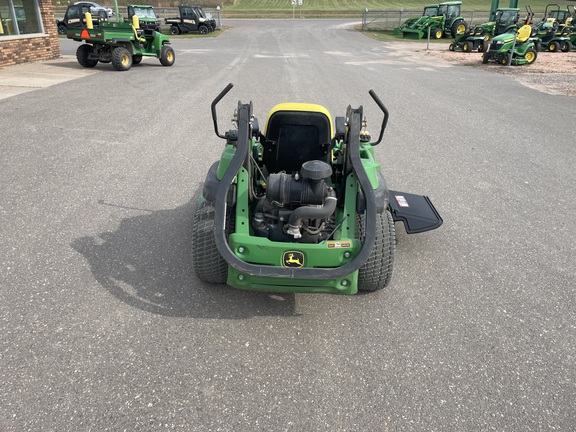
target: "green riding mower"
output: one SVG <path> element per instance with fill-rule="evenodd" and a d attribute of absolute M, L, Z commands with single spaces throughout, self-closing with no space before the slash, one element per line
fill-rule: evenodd
<path fill-rule="evenodd" d="M 449 46 L 449 51 L 456 51 L 471 52 L 473 51 L 484 52 L 488 49 L 490 42 L 489 43 L 490 36 L 484 32 L 483 26 L 477 26 L 475 27 L 469 27 L 463 32 L 458 33 L 453 42 Z"/>
<path fill-rule="evenodd" d="M 490 43 L 490 39 L 495 36 L 506 33 L 513 33 L 518 29 L 519 15 L 519 8 L 497 8 L 492 15 L 495 18 L 493 20 L 473 27 L 469 27 L 463 32 L 458 33 L 453 41 L 449 46 L 449 51 L 454 51 L 473 52 L 471 51 L 485 52 L 488 48 Z"/>
<path fill-rule="evenodd" d="M 505 65 L 519 65 L 532 64 L 537 58 L 537 49 L 534 41 L 530 36 L 532 29 L 530 25 L 523 25 L 517 32 L 511 33 L 507 33 L 494 37 L 491 41 L 489 50 L 483 53 L 482 61 L 484 64 L 493 61 Z"/>
<path fill-rule="evenodd" d="M 538 51 L 561 52 L 569 52 L 572 48 L 572 44 L 570 36 L 572 30 L 571 25 L 572 17 L 564 13 L 568 13 L 568 9 L 562 12 L 557 4 L 550 4 L 546 7 L 543 19 L 534 26 L 532 36 L 537 38 L 536 45 Z"/>
<path fill-rule="evenodd" d="M 559 25 L 557 21 L 553 21 L 553 19 L 549 19 L 539 27 L 536 35 L 538 39 L 537 44 L 538 50 L 553 52 L 567 52 L 571 51 L 572 47 L 569 28 L 564 29 L 562 32 L 558 31 Z"/>
<path fill-rule="evenodd" d="M 235 129 L 219 133 L 216 106 L 234 85 L 230 84 L 213 101 L 211 107 L 215 134 L 226 143 L 221 156 L 210 168 L 197 203 L 193 227 L 192 259 L 196 274 L 202 282 L 228 285 L 241 289 L 274 292 L 305 292 L 351 294 L 361 291 L 376 291 L 388 286 L 392 276 L 396 245 L 395 221 L 403 221 L 407 234 L 418 233 L 438 228 L 442 223 L 442 219 L 428 197 L 390 190 L 374 156 L 374 146 L 381 142 L 389 116 L 388 110 L 373 91 L 368 92 L 384 114 L 378 140 L 372 143 L 361 108 L 348 107 L 345 116 L 333 119 L 327 109 L 320 105 L 305 103 L 283 103 L 271 108 L 262 131 L 251 102 L 246 104 L 239 101 L 234 117 Z"/>

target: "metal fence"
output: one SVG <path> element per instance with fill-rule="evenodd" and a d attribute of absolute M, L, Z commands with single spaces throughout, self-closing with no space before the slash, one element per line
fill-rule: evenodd
<path fill-rule="evenodd" d="M 403 22 L 410 18 L 416 18 L 422 16 L 422 10 L 415 11 L 401 10 L 375 10 L 373 11 L 365 9 L 362 14 L 362 30 L 367 31 L 391 31 L 396 27 L 400 26 Z M 462 11 L 462 16 L 466 22 L 470 25 L 478 24 L 486 22 L 489 20 L 488 12 L 478 12 L 478 15 L 473 11 Z"/>

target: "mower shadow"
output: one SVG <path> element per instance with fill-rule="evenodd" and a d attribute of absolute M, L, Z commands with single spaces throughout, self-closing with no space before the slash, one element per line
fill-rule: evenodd
<path fill-rule="evenodd" d="M 256 316 L 295 316 L 295 294 L 275 294 L 241 291 L 222 285 L 211 285 L 200 282 L 193 271 L 191 259 L 192 225 L 196 205 L 194 199 L 185 205 L 171 210 L 151 211 L 147 214 L 124 218 L 115 232 L 103 232 L 94 237 L 81 237 L 72 242 L 72 247 L 86 258 L 96 281 L 110 293 L 128 305 L 148 312 L 165 316 L 218 319 L 244 319 Z"/>

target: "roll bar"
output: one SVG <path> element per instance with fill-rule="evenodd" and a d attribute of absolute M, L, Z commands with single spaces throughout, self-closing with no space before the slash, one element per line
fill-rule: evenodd
<path fill-rule="evenodd" d="M 215 221 L 214 232 L 215 240 L 219 253 L 228 264 L 237 270 L 252 276 L 280 278 L 294 278 L 316 280 L 327 280 L 346 277 L 358 270 L 361 266 L 365 264 L 373 250 L 374 242 L 370 241 L 364 242 L 357 256 L 351 261 L 339 267 L 331 268 L 301 268 L 255 265 L 239 259 L 231 250 L 226 239 L 225 226 L 228 192 L 232 182 L 241 168 L 249 151 L 250 143 L 250 125 L 252 104 L 239 104 L 238 121 L 238 139 L 235 153 L 218 186 L 215 201 Z M 376 216 L 377 212 L 375 195 L 369 178 L 362 163 L 360 155 L 360 133 L 362 126 L 362 108 L 351 110 L 349 125 L 350 130 L 348 148 L 350 162 L 366 200 L 366 226 L 365 239 L 372 239 L 376 237 Z M 230 83 L 212 103 L 213 116 L 215 120 L 215 106 L 232 87 Z M 385 110 L 385 119 L 383 123 L 383 130 L 388 117 Z M 384 107 L 380 100 L 379 107 Z"/>

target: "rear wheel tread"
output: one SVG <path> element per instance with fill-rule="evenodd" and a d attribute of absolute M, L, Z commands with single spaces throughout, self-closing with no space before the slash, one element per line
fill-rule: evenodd
<path fill-rule="evenodd" d="M 227 264 L 220 254 L 217 247 L 214 235 L 215 208 L 205 201 L 197 207 L 194 217 L 192 239 L 192 257 L 193 267 L 199 279 L 204 282 L 214 284 L 223 284 L 227 283 L 228 268 Z M 226 223 L 227 236 L 232 232 L 234 226 L 233 207 L 227 212 Z"/>
<path fill-rule="evenodd" d="M 358 271 L 358 291 L 375 291 L 380 290 L 388 286 L 392 278 L 396 245 L 395 225 L 391 214 L 387 209 L 384 213 L 376 215 L 376 237 L 374 240 L 374 248 L 367 261 Z M 365 215 L 357 215 L 357 236 L 363 243 L 365 239 Z"/>

